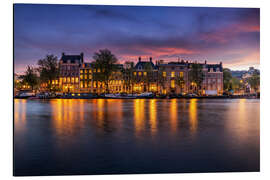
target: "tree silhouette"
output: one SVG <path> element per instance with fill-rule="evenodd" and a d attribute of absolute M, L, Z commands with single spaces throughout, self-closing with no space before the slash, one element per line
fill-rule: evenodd
<path fill-rule="evenodd" d="M 96 70 L 96 71 L 93 75 L 94 80 L 104 83 L 105 87 L 105 91 L 107 94 L 109 90 L 108 85 L 109 87 L 109 81 L 113 72 L 117 70 L 116 63 L 117 63 L 117 59 L 115 55 L 111 53 L 111 51 L 107 49 L 101 49 L 103 50 L 99 50 L 99 52 L 95 52 L 93 58 L 95 61 L 93 62 L 93 66 Z"/>

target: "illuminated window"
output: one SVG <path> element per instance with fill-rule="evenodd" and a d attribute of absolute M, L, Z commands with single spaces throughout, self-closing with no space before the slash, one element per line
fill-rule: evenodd
<path fill-rule="evenodd" d="M 171 73 L 171 77 L 175 77 L 175 72 L 173 70 Z"/>
<path fill-rule="evenodd" d="M 147 74 L 147 72 L 142 73 L 144 74 L 145 77 Z"/>
<path fill-rule="evenodd" d="M 166 77 L 166 72 L 164 70 L 163 75 L 163 77 Z"/>
<path fill-rule="evenodd" d="M 87 82 L 85 82 L 84 85 L 87 89 Z"/>
<path fill-rule="evenodd" d="M 60 84 L 62 84 L 63 78 L 60 78 L 59 83 Z"/>
<path fill-rule="evenodd" d="M 99 74 L 100 70 L 100 69 L 98 69 L 97 71 Z"/>
<path fill-rule="evenodd" d="M 80 86 L 81 86 L 82 89 L 83 87 L 83 83 L 82 82 Z"/>
<path fill-rule="evenodd" d="M 63 78 L 63 82 L 66 83 L 66 78 L 67 77 Z"/>
<path fill-rule="evenodd" d="M 179 76 L 180 74 L 180 77 L 182 77 L 184 76 L 183 72 L 180 72 Z"/>
<path fill-rule="evenodd" d="M 83 70 L 80 70 L 80 73 L 83 73 Z"/>
<path fill-rule="evenodd" d="M 171 88 L 175 88 L 175 80 L 171 80 Z"/>
<path fill-rule="evenodd" d="M 142 74 L 142 72 L 139 72 L 138 75 L 141 76 Z"/>
<path fill-rule="evenodd" d="M 55 84 L 54 80 L 52 80 L 52 84 Z"/>
<path fill-rule="evenodd" d="M 137 74 L 137 72 L 132 73 L 136 76 Z"/>
<path fill-rule="evenodd" d="M 92 75 L 89 75 L 89 79 L 91 80 L 92 79 Z"/>
<path fill-rule="evenodd" d="M 87 75 L 85 75 L 84 78 L 87 79 Z"/>
<path fill-rule="evenodd" d="M 74 83 L 74 77 L 71 78 L 71 83 Z"/>
<path fill-rule="evenodd" d="M 89 70 L 89 73 L 92 73 L 92 70 Z"/>
<path fill-rule="evenodd" d="M 76 76 L 75 81 L 77 84 L 79 80 L 78 81 L 78 77 L 77 78 Z"/>

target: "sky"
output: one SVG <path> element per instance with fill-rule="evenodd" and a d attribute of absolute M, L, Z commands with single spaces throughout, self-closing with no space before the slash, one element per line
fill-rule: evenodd
<path fill-rule="evenodd" d="M 21 73 L 25 71 L 27 65 L 36 65 L 38 60 L 43 58 L 48 54 L 53 54 L 60 58 L 62 53 L 71 54 L 79 54 L 83 51 L 86 62 L 91 62 L 94 53 L 101 49 L 109 49 L 118 58 L 119 62 L 130 61 L 137 62 L 139 55 L 143 60 L 147 60 L 152 56 L 154 61 L 161 59 L 167 61 L 177 61 L 180 59 L 191 61 L 214 63 L 218 63 L 222 61 L 224 67 L 234 70 L 240 70 L 247 69 L 251 66 L 259 68 L 260 50 L 260 10 L 257 8 L 218 8 L 196 7 L 121 6 L 68 5 L 24 4 L 14 4 L 14 67 L 15 73 Z"/>

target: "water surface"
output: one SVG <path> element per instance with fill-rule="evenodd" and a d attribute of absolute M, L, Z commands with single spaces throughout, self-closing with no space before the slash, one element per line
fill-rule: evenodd
<path fill-rule="evenodd" d="M 90 100 L 66 99 L 44 100 L 24 100 L 14 99 L 14 175 L 57 175 L 80 174 L 108 174 L 131 173 L 160 173 L 193 172 L 217 172 L 240 171 L 259 171 L 260 154 L 259 127 L 260 111 L 259 100 L 235 99 L 169 99 L 137 99 L 133 100 L 95 99 Z"/>

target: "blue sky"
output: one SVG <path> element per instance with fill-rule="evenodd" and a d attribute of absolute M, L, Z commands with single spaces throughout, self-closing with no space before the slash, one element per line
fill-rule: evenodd
<path fill-rule="evenodd" d="M 155 60 L 177 61 L 177 58 L 194 61 L 202 61 L 206 60 L 210 63 L 218 63 L 222 61 L 225 67 L 236 69 L 246 69 L 250 66 L 259 67 L 260 49 L 260 13 L 259 9 L 253 8 L 213 8 L 171 7 L 131 6 L 103 6 L 81 5 L 47 5 L 14 4 L 14 48 L 15 72 L 20 73 L 24 71 L 27 65 L 35 65 L 38 59 L 42 58 L 47 54 L 54 54 L 60 58 L 62 52 L 69 54 L 77 54 L 84 52 L 86 61 L 91 61 L 94 53 L 100 49 L 107 48 L 111 50 L 117 57 L 119 61 L 137 61 L 138 55 L 147 60 L 150 56 Z"/>

